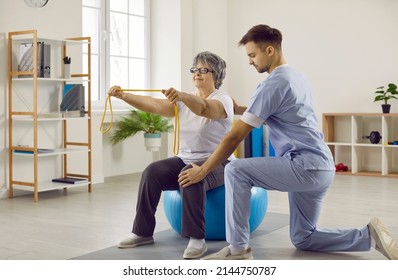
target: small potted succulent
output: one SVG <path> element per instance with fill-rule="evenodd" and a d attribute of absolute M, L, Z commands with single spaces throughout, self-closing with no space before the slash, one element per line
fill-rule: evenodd
<path fill-rule="evenodd" d="M 159 150 L 161 142 L 161 132 L 168 132 L 174 127 L 169 124 L 169 120 L 159 115 L 142 111 L 136 110 L 131 110 L 129 115 L 127 117 L 123 117 L 117 124 L 117 128 L 110 138 L 111 142 L 113 146 L 129 137 L 133 136 L 139 132 L 144 132 L 145 144 L 148 151 L 155 151 Z"/>
<path fill-rule="evenodd" d="M 382 108 L 383 113 L 389 113 L 391 105 L 387 102 L 391 99 L 398 99 L 396 95 L 398 95 L 397 87 L 398 86 L 392 83 L 389 83 L 387 87 L 383 86 L 377 87 L 375 93 L 377 94 L 374 100 L 374 102 L 379 101 L 383 101 Z"/>

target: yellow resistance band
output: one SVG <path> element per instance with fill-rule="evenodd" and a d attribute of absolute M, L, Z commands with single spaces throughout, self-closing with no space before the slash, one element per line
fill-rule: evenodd
<path fill-rule="evenodd" d="M 178 108 L 177 104 L 174 104 L 174 113 L 175 117 L 174 128 L 174 142 L 173 149 L 174 155 L 177 155 L 179 151 L 180 143 L 180 125 Z"/>
<path fill-rule="evenodd" d="M 100 130 L 102 134 L 105 134 L 109 132 L 112 127 L 113 123 L 113 113 L 111 100 L 111 96 L 109 94 L 106 99 L 102 118 L 100 126 Z M 177 155 L 179 150 L 180 140 L 180 128 L 179 115 L 178 108 L 177 104 L 174 104 L 174 113 L 175 117 L 174 130 L 174 140 L 173 151 L 175 155 Z M 111 120 L 109 125 L 104 131 L 103 129 L 103 125 L 106 114 L 106 111 L 108 103 L 110 108 Z M 141 89 L 121 89 L 121 91 L 134 92 L 161 92 L 161 90 Z"/>
<path fill-rule="evenodd" d="M 113 113 L 111 101 L 110 97 L 112 96 L 108 95 L 105 102 L 104 110 L 100 126 L 100 129 L 101 133 L 105 134 L 108 132 L 109 132 L 112 127 L 113 123 Z M 109 102 L 110 109 L 111 119 L 111 120 L 110 124 L 107 129 L 104 130 L 102 129 L 104 121 L 106 114 L 106 109 Z M 161 90 L 157 89 L 120 89 L 120 91 L 133 92 L 161 92 Z"/>
<path fill-rule="evenodd" d="M 102 134 L 105 134 L 109 132 L 112 127 L 113 121 L 113 113 L 111 99 L 110 100 L 111 96 L 112 95 L 108 95 L 106 99 L 104 109 L 100 126 L 100 130 Z M 102 128 L 104 123 L 104 120 L 106 115 L 106 111 L 108 103 L 109 103 L 110 109 L 111 120 L 109 125 L 107 129 L 103 130 Z"/>

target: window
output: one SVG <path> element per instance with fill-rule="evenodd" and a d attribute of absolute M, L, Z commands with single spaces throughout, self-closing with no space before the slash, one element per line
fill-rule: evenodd
<path fill-rule="evenodd" d="M 92 98 L 93 102 L 97 101 L 98 105 L 103 105 L 109 87 L 113 85 L 119 85 L 123 88 L 148 88 L 149 82 L 149 0 L 82 0 L 83 29 L 83 36 L 90 36 L 92 41 L 91 48 Z"/>

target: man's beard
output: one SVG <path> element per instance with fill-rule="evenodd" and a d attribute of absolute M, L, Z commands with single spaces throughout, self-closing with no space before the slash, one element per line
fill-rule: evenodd
<path fill-rule="evenodd" d="M 260 68 L 256 66 L 254 67 L 257 69 L 258 73 L 263 73 L 268 72 L 269 68 L 270 70 L 270 65 L 268 65 L 262 68 Z"/>

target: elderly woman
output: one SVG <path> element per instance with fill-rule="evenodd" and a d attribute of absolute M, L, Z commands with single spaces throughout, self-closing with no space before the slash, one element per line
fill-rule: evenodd
<path fill-rule="evenodd" d="M 231 158 L 223 162 L 201 181 L 187 188 L 181 189 L 178 182 L 178 177 L 181 171 L 191 167 L 191 163 L 200 165 L 211 155 L 226 133 L 231 129 L 234 111 L 234 103 L 231 97 L 219 89 L 225 77 L 226 67 L 225 61 L 217 55 L 210 52 L 201 52 L 194 58 L 192 67 L 190 71 L 193 83 L 196 88 L 195 92 L 189 93 L 178 91 L 173 88 L 162 90 L 167 99 L 160 99 L 123 92 L 119 86 L 113 86 L 107 94 L 119 98 L 138 109 L 168 117 L 174 117 L 174 103 L 178 106 L 180 125 L 180 148 L 176 156 L 151 163 L 143 172 L 139 186 L 135 217 L 132 230 L 132 235 L 119 243 L 118 248 L 130 248 L 150 244 L 154 242 L 153 236 L 156 222 L 155 215 L 162 191 L 180 189 L 182 198 L 182 226 L 181 235 L 190 238 L 188 245 L 183 254 L 183 258 L 188 259 L 199 258 L 207 251 L 204 214 L 206 191 L 218 187 L 224 183 L 224 168 Z"/>

